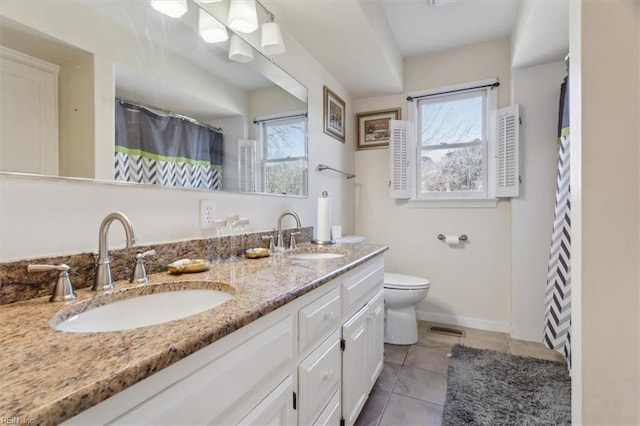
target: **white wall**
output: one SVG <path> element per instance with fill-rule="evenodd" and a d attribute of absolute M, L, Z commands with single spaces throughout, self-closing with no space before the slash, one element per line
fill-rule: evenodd
<path fill-rule="evenodd" d="M 502 201 L 494 208 L 411 208 L 404 202 L 389 198 L 388 183 L 389 169 L 388 148 L 356 152 L 356 233 L 365 236 L 372 242 L 389 244 L 390 250 L 386 256 L 386 270 L 427 277 L 431 282 L 430 294 L 418 307 L 418 316 L 423 319 L 501 331 L 509 331 L 511 319 L 511 268 L 510 201 Z M 404 64 L 404 83 L 407 92 L 494 77 L 499 77 L 499 106 L 508 106 L 510 95 L 510 48 L 508 40 L 499 40 L 421 57 L 407 59 Z M 401 106 L 403 117 L 407 117 L 406 93 L 400 95 L 356 101 L 356 111 L 361 112 Z M 470 242 L 459 248 L 451 248 L 437 239 L 438 233 L 449 234 L 467 234 Z"/>
<path fill-rule="evenodd" d="M 571 94 L 572 276 L 572 343 L 573 357 L 572 382 L 572 418 L 574 424 L 597 425 L 640 425 L 640 273 L 639 269 L 640 179 L 639 131 L 638 122 L 640 103 L 640 40 L 639 36 L 640 4 L 633 0 L 615 2 L 572 2 L 570 8 Z"/>
<path fill-rule="evenodd" d="M 234 212 L 250 218 L 251 222 L 248 231 L 274 229 L 279 214 L 288 209 L 298 212 L 304 226 L 316 225 L 316 198 L 326 189 L 333 198 L 332 223 L 345 225 L 345 232 L 354 232 L 354 182 L 339 175 L 316 171 L 317 164 L 322 163 L 348 170 L 354 169 L 354 144 L 353 105 L 350 95 L 300 46 L 285 31 L 286 53 L 278 57 L 277 62 L 309 89 L 308 118 L 309 140 L 309 198 L 299 198 L 149 187 L 46 178 L 30 178 L 0 174 L 0 261 L 32 257 L 96 251 L 99 224 L 106 214 L 119 209 L 131 218 L 141 244 L 182 240 L 210 235 L 199 230 L 198 199 L 215 199 L 218 217 Z M 347 103 L 347 142 L 343 144 L 322 132 L 323 85 L 327 85 Z M 113 141 L 113 124 L 96 123 L 98 140 Z M 112 247 L 124 246 L 122 235 L 115 225 L 109 240 Z M 97 103 L 112 108 L 113 94 L 99 93 Z M 42 32 L 53 24 L 44 11 L 41 16 L 30 17 L 44 21 Z M 113 154 L 112 147 L 97 147 Z M 84 41 L 78 47 L 90 50 Z M 96 70 L 102 66 L 96 57 Z M 3 13 L 8 10 L 3 4 Z"/>
<path fill-rule="evenodd" d="M 544 321 L 544 304 L 550 245 L 553 223 L 557 169 L 558 138 L 557 134 L 560 87 L 567 70 L 563 61 L 512 70 L 512 102 L 521 104 L 521 171 L 522 180 L 519 197 L 511 200 L 511 210 L 512 284 L 513 288 L 511 337 L 525 340 L 542 341 Z"/>
<path fill-rule="evenodd" d="M 95 135 L 94 62 L 93 55 L 87 54 L 61 65 L 59 77 L 59 168 L 59 175 L 91 178 L 95 175 L 94 164 L 94 144 L 87 142 L 93 140 Z"/>

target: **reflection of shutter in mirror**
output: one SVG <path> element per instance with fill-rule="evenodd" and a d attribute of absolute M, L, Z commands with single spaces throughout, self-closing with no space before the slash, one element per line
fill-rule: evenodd
<path fill-rule="evenodd" d="M 239 182 L 239 191 L 244 192 L 256 192 L 256 140 L 238 140 Z"/>

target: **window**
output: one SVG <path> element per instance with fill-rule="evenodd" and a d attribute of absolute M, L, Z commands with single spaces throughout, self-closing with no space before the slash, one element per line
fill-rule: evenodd
<path fill-rule="evenodd" d="M 306 137 L 306 115 L 301 115 L 292 117 L 258 120 L 259 131 L 262 148 L 262 183 L 264 192 L 270 193 L 302 196 L 306 195 L 307 148 Z"/>
<path fill-rule="evenodd" d="M 410 121 L 392 120 L 390 146 L 390 194 L 392 198 L 407 199 L 416 207 L 482 207 L 497 204 L 497 197 L 517 197 L 519 188 L 519 106 L 515 105 L 497 110 L 497 79 L 489 79 L 460 85 L 445 87 L 419 93 L 410 93 L 408 109 Z"/>
<path fill-rule="evenodd" d="M 452 197 L 459 198 L 467 197 L 486 198 L 487 187 L 486 146 L 487 148 L 486 90 L 475 90 L 470 92 L 424 98 L 417 101 L 418 115 L 418 187 L 418 198 Z"/>

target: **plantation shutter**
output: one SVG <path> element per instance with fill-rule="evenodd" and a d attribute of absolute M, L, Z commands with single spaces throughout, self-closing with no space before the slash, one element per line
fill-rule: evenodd
<path fill-rule="evenodd" d="M 256 192 L 256 140 L 238 140 L 239 182 L 239 191 L 244 192 Z"/>
<path fill-rule="evenodd" d="M 517 197 L 519 194 L 519 150 L 520 128 L 520 105 L 517 104 L 497 110 L 497 162 L 496 197 Z"/>
<path fill-rule="evenodd" d="M 409 145 L 410 125 L 410 121 L 402 120 L 390 120 L 390 194 L 391 198 L 403 199 L 407 199 L 411 197 L 411 177 Z"/>

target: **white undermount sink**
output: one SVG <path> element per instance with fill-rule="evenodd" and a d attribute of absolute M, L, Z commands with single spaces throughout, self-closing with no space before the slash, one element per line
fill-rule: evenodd
<path fill-rule="evenodd" d="M 344 254 L 328 252 L 307 252 L 305 253 L 296 253 L 288 256 L 293 259 L 314 260 L 331 259 L 337 258 L 344 257 Z"/>
<path fill-rule="evenodd" d="M 232 294 L 223 291 L 206 289 L 191 289 L 185 290 L 172 291 L 143 295 L 117 301 L 100 306 L 70 317 L 56 325 L 51 326 L 57 330 L 68 332 L 104 332 L 134 329 L 163 323 L 183 318 L 200 313 L 213 308 L 232 298 Z"/>

